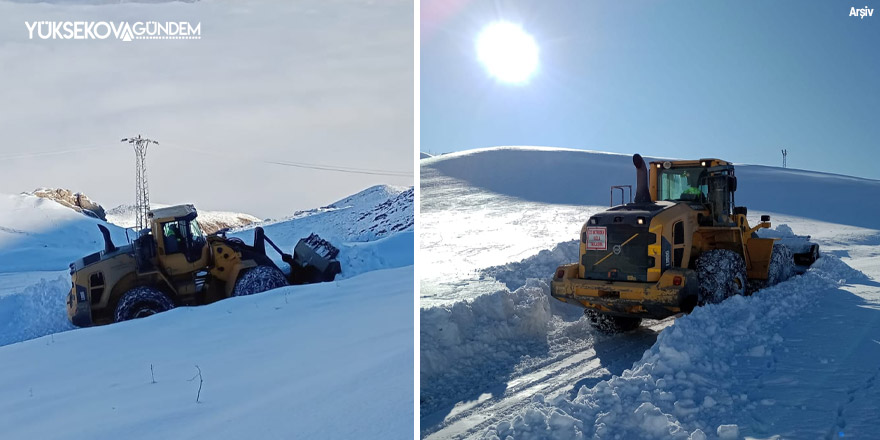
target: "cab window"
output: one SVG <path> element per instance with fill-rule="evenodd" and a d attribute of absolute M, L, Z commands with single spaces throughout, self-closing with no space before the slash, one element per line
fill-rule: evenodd
<path fill-rule="evenodd" d="M 670 201 L 694 201 L 705 200 L 708 193 L 708 189 L 705 180 L 701 181 L 702 174 L 705 173 L 705 169 L 701 167 L 688 167 L 684 168 L 676 168 L 660 170 L 659 183 L 658 199 Z"/>
<path fill-rule="evenodd" d="M 186 238 L 185 234 L 189 232 L 187 222 L 185 221 L 171 221 L 163 224 L 163 239 L 165 251 L 165 254 L 169 254 L 183 252 L 186 246 Z"/>

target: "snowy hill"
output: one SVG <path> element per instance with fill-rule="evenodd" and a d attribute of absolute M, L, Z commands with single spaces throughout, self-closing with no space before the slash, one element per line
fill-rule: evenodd
<path fill-rule="evenodd" d="M 420 225 L 420 263 L 432 268 L 420 278 L 421 435 L 429 439 L 470 438 L 499 439 L 613 438 L 680 439 L 873 437 L 880 418 L 875 410 L 880 391 L 874 384 L 880 372 L 880 229 L 876 199 L 880 181 L 763 166 L 736 165 L 739 189 L 735 201 L 749 207 L 750 222 L 770 213 L 776 236 L 792 231 L 812 236 L 822 247 L 822 258 L 807 273 L 749 297 L 737 297 L 718 305 L 699 308 L 685 317 L 645 322 L 637 331 L 612 337 L 596 333 L 582 316 L 582 310 L 550 298 L 547 280 L 557 265 L 577 260 L 577 232 L 591 214 L 608 208 L 610 185 L 636 184 L 632 156 L 548 148 L 494 148 L 452 154 L 421 160 Z"/>
<path fill-rule="evenodd" d="M 420 152 L 420 159 L 424 159 L 433 157 L 433 155 L 424 152 Z"/>
<path fill-rule="evenodd" d="M 233 212 L 198 210 L 198 222 L 205 234 L 210 234 L 224 228 L 236 228 L 245 226 L 260 221 L 257 217 L 247 214 Z M 134 227 L 136 219 L 136 211 L 134 205 L 120 205 L 107 211 L 107 221 L 116 225 L 126 228 L 130 228 Z M 157 209 L 167 207 L 171 205 L 159 204 L 153 203 L 150 208 Z"/>
<path fill-rule="evenodd" d="M 309 235 L 309 231 L 316 232 L 332 242 L 355 242 L 375 240 L 399 231 L 411 230 L 413 226 L 414 204 L 413 189 L 381 185 L 368 188 L 327 206 L 307 211 L 299 211 L 289 218 L 278 220 L 271 220 L 258 224 L 265 229 L 269 238 L 282 237 L 282 243 L 293 245 L 296 241 Z M 248 240 L 252 237 L 252 228 L 245 228 L 241 231 L 234 234 Z"/>

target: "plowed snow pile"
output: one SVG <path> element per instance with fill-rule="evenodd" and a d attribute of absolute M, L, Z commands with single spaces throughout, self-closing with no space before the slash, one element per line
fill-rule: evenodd
<path fill-rule="evenodd" d="M 853 345 L 843 344 L 847 350 L 814 347 L 814 352 L 795 355 L 819 356 L 794 366 L 781 364 L 779 359 L 790 358 L 786 338 L 799 338 L 808 333 L 790 325 L 791 320 L 823 305 L 825 297 L 849 295 L 841 286 L 848 282 L 866 282 L 865 275 L 850 268 L 833 256 L 825 255 L 804 275 L 746 297 L 734 297 L 720 304 L 699 308 L 661 333 L 656 342 L 632 368 L 591 388 L 581 388 L 574 399 L 559 398 L 546 402 L 541 395 L 534 396 L 532 403 L 511 419 L 497 424 L 484 434 L 484 438 L 548 439 L 557 438 L 689 438 L 759 436 L 782 432 L 785 438 L 817 438 L 831 431 L 837 436 L 838 421 L 832 414 L 819 411 L 813 406 L 821 401 L 821 397 L 808 398 L 803 392 L 777 394 L 763 390 L 767 385 L 798 384 L 813 378 L 796 376 L 799 369 L 840 361 L 836 356 L 857 357 L 855 353 L 846 353 Z M 870 432 L 871 424 L 880 421 L 880 415 L 867 420 L 859 420 L 854 432 Z M 859 361 L 868 379 L 877 373 L 877 365 Z M 836 384 L 822 384 L 825 388 L 813 388 L 814 393 L 827 395 Z M 858 322 L 880 331 L 880 319 Z M 756 426 L 755 419 L 773 420 L 773 428 Z M 860 314 L 858 309 L 837 310 L 842 313 Z M 870 395 L 880 397 L 880 390 L 868 391 Z M 869 406 L 875 404 L 869 400 L 855 403 Z M 814 326 L 821 323 L 807 322 L 800 325 Z M 826 328 L 830 333 L 841 330 Z"/>

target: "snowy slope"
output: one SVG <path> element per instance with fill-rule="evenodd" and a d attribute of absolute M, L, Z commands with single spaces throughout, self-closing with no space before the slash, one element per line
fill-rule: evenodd
<path fill-rule="evenodd" d="M 413 282 L 412 267 L 374 272 L 339 282 L 289 287 L 249 297 L 235 298 L 202 307 L 182 308 L 141 320 L 57 334 L 0 348 L 0 423 L 3 439 L 122 438 L 131 439 L 174 438 L 178 439 L 309 438 L 334 439 L 365 438 L 386 439 L 412 436 Z M 191 381 L 199 366 L 202 373 L 200 403 L 196 402 L 199 379 Z M 100 415 L 101 423 L 83 423 Z M 151 383 L 151 365 L 156 383 Z"/>
<path fill-rule="evenodd" d="M 118 244 L 127 242 L 124 229 L 81 214 L 50 200 L 28 195 L 0 195 L 0 273 L 10 272 L 50 270 L 65 270 L 70 262 L 103 248 L 103 239 L 96 224 L 104 224 L 110 229 L 112 239 Z"/>
<path fill-rule="evenodd" d="M 452 154 L 421 160 L 421 262 L 432 269 L 421 278 L 421 435 L 430 438 L 726 438 L 815 438 L 846 437 L 872 438 L 878 418 L 874 407 L 880 396 L 873 385 L 880 369 L 880 222 L 876 204 L 869 203 L 880 188 L 880 182 L 844 176 L 737 164 L 737 202 L 748 206 L 751 222 L 766 212 L 779 231 L 810 235 L 823 246 L 823 259 L 808 274 L 752 296 L 701 309 L 683 318 L 644 322 L 639 331 L 611 337 L 595 333 L 581 317 L 581 309 L 551 299 L 546 281 L 556 266 L 577 259 L 577 233 L 589 214 L 608 208 L 610 184 L 635 184 L 631 157 L 604 153 L 542 148 L 497 148 Z"/>
<path fill-rule="evenodd" d="M 393 187 L 384 185 L 369 188 L 325 207 L 296 213 L 291 218 L 269 221 L 251 225 L 230 234 L 250 243 L 253 239 L 253 228 L 259 226 L 264 227 L 267 237 L 287 252 L 291 252 L 297 241 L 315 232 L 341 249 L 339 258 L 343 265 L 343 278 L 359 271 L 346 270 L 346 263 L 354 252 L 362 252 L 367 248 L 356 243 L 376 241 L 376 246 L 393 246 L 389 243 L 393 241 L 395 248 L 410 246 L 410 257 L 414 248 L 413 233 L 414 202 L 412 188 Z M 384 241 L 380 240 L 392 236 L 398 236 L 392 240 Z M 273 254 L 273 258 L 280 262 L 280 258 Z M 374 247 L 374 252 L 383 252 Z"/>

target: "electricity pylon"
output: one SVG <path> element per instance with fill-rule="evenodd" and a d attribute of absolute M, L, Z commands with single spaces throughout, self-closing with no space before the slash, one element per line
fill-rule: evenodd
<path fill-rule="evenodd" d="M 147 146 L 151 143 L 159 145 L 157 141 L 144 138 L 139 135 L 136 137 L 122 139 L 121 141 L 130 143 L 134 149 L 136 157 L 136 199 L 135 203 L 136 217 L 136 230 L 139 233 L 144 229 L 148 227 L 147 215 L 150 209 L 149 194 L 146 169 L 146 152 Z"/>

